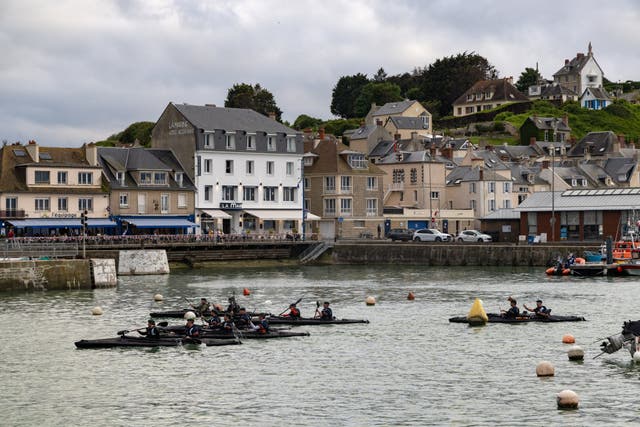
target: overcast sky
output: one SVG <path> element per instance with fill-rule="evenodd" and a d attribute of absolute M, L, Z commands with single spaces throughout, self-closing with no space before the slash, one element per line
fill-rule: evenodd
<path fill-rule="evenodd" d="M 466 51 L 479 53 L 495 66 L 502 77 L 513 76 L 515 81 L 524 69 L 538 64 L 543 77 L 549 78 L 569 59 L 592 43 L 594 54 L 606 77 L 613 81 L 640 80 L 640 2 L 632 0 L 605 2 L 590 0 L 568 1 L 436 0 L 430 1 L 324 0 L 308 1 L 222 0 L 216 1 L 146 0 L 142 1 L 44 0 L 0 0 L 0 140 L 25 142 L 33 138 L 43 145 L 74 146 L 103 139 L 137 121 L 155 121 L 169 102 L 223 105 L 229 88 L 236 83 L 259 83 L 273 94 L 285 120 L 293 122 L 300 113 L 330 120 L 331 91 L 341 76 L 362 73 L 371 76 L 382 66 L 389 75 L 409 72 L 415 67 L 424 67 L 438 59 Z"/>

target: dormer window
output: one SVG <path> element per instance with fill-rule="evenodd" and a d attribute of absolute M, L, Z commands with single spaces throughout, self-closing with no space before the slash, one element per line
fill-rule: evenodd
<path fill-rule="evenodd" d="M 118 171 L 116 177 L 119 184 L 119 185 L 124 186 L 125 184 L 125 172 L 121 171 Z"/>
<path fill-rule="evenodd" d="M 276 151 L 276 136 L 274 135 L 268 135 L 267 138 L 267 151 Z"/>
<path fill-rule="evenodd" d="M 155 172 L 154 175 L 154 184 L 157 185 L 163 185 L 167 183 L 167 174 L 164 172 Z"/>
<path fill-rule="evenodd" d="M 235 150 L 235 134 L 233 133 L 226 133 L 225 136 L 225 148 L 228 150 Z"/>
<path fill-rule="evenodd" d="M 313 157 L 309 156 L 304 158 L 304 166 L 312 166 L 313 164 Z"/>
<path fill-rule="evenodd" d="M 247 144 L 246 149 L 249 150 L 255 150 L 256 148 L 256 136 L 254 135 L 247 135 L 246 138 L 246 142 Z"/>
<path fill-rule="evenodd" d="M 140 183 L 143 184 L 151 184 L 152 180 L 152 174 L 149 172 L 141 172 L 140 175 Z"/>
<path fill-rule="evenodd" d="M 183 172 L 176 172 L 175 175 L 175 180 L 178 186 L 181 187 L 183 186 Z"/>
<path fill-rule="evenodd" d="M 214 136 L 216 136 L 212 133 L 209 133 L 205 135 L 204 147 L 207 148 L 213 148 L 214 146 Z"/>
<path fill-rule="evenodd" d="M 348 159 L 348 161 L 350 165 L 353 169 L 366 169 L 367 167 L 367 163 L 364 154 L 349 154 Z"/>
<path fill-rule="evenodd" d="M 473 94 L 468 94 L 467 97 L 467 101 L 473 101 L 474 99 L 474 98 Z"/>
<path fill-rule="evenodd" d="M 481 93 L 477 93 L 476 96 L 476 100 L 482 100 L 482 98 L 483 94 Z"/>
<path fill-rule="evenodd" d="M 296 152 L 296 141 L 295 137 L 287 137 L 287 152 Z"/>

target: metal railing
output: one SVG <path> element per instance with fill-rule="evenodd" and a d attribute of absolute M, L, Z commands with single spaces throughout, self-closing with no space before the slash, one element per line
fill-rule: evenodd
<path fill-rule="evenodd" d="M 5 239 L 0 241 L 0 253 L 3 259 L 45 258 L 73 258 L 77 257 L 79 250 L 78 242 L 65 242 L 65 244 L 60 244 L 60 242 L 48 241 L 34 241 L 18 239 Z"/>

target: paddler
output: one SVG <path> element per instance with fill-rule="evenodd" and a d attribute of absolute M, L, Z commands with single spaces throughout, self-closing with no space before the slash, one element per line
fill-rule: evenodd
<path fill-rule="evenodd" d="M 203 315 L 204 313 L 209 311 L 209 303 L 206 298 L 201 298 L 200 302 L 201 303 L 196 306 L 190 305 L 199 313 L 197 314 Z"/>
<path fill-rule="evenodd" d="M 191 319 L 187 319 L 187 322 L 185 326 L 185 336 L 191 338 L 198 338 L 200 335 L 200 330 L 198 326 L 194 324 L 194 319 L 189 318 Z"/>
<path fill-rule="evenodd" d="M 236 325 L 238 329 L 253 329 L 254 326 L 251 320 L 251 316 L 247 313 L 245 308 L 241 307 L 239 311 L 239 316 L 236 321 Z"/>
<path fill-rule="evenodd" d="M 320 314 L 320 320 L 325 320 L 325 321 L 334 319 L 332 311 L 333 310 L 329 307 L 330 303 L 326 301 L 323 304 L 323 308 Z"/>
<path fill-rule="evenodd" d="M 536 307 L 532 309 L 526 306 L 528 305 L 524 304 L 523 305 L 524 309 L 528 310 L 529 311 L 534 312 L 537 317 L 544 317 L 546 318 L 550 316 L 550 311 L 552 310 L 547 309 L 543 304 L 542 300 L 538 299 L 536 302 Z"/>
<path fill-rule="evenodd" d="M 157 327 L 156 326 L 155 321 L 154 319 L 150 319 L 149 318 L 147 327 L 144 329 L 138 330 L 138 331 L 141 335 L 145 335 L 148 339 L 159 339 L 160 337 L 160 333 Z"/>
<path fill-rule="evenodd" d="M 501 316 L 505 318 L 516 318 L 519 314 L 520 310 L 517 306 L 517 301 L 513 298 L 510 295 L 507 300 L 510 302 L 510 308 L 507 310 L 501 310 Z"/>
<path fill-rule="evenodd" d="M 300 311 L 297 307 L 295 303 L 291 303 L 288 310 L 289 311 L 287 314 L 283 314 L 283 317 L 288 317 L 294 319 L 300 319 L 301 316 Z"/>
<path fill-rule="evenodd" d="M 221 320 L 219 316 L 213 311 L 212 310 L 211 315 L 211 316 L 207 321 L 209 328 L 219 328 L 221 325 Z"/>
<path fill-rule="evenodd" d="M 259 333 L 263 334 L 267 334 L 269 331 L 269 324 L 264 313 L 259 314 L 259 322 L 257 326 L 257 329 Z"/>

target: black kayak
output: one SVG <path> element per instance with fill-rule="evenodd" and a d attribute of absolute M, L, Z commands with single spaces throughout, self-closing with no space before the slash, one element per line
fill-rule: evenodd
<path fill-rule="evenodd" d="M 495 313 L 488 313 L 488 323 L 507 323 L 511 324 L 535 322 L 551 323 L 556 322 L 566 322 L 585 321 L 586 319 L 580 316 L 561 316 L 551 315 L 547 317 L 543 317 L 532 315 L 519 316 L 512 318 L 507 318 Z M 469 323 L 466 316 L 451 317 L 448 322 L 459 323 Z"/>
<path fill-rule="evenodd" d="M 184 316 L 187 312 L 191 312 L 195 313 L 197 317 L 210 317 L 213 313 L 210 311 L 206 311 L 202 313 L 192 309 L 183 309 L 179 310 L 175 310 L 155 312 L 150 312 L 150 317 L 155 318 L 184 318 Z M 268 317 L 269 313 L 264 313 L 249 312 L 249 314 L 256 317 L 262 314 Z M 224 316 L 225 312 L 215 310 L 214 313 L 220 316 Z"/>
<path fill-rule="evenodd" d="M 268 333 L 262 333 L 257 330 L 236 330 L 235 333 L 231 331 L 227 331 L 220 329 L 216 329 L 202 328 L 200 331 L 200 339 L 206 339 L 218 340 L 223 339 L 230 339 L 236 336 L 241 339 L 266 339 L 309 336 L 309 332 L 294 332 L 287 330 L 270 329 Z M 169 326 L 171 327 L 161 328 L 162 331 L 173 333 L 179 335 L 184 332 L 184 327 L 176 326 Z"/>
<path fill-rule="evenodd" d="M 340 324 L 360 324 L 364 323 L 367 324 L 370 322 L 368 320 L 358 319 L 342 319 L 322 320 L 318 318 L 300 318 L 296 319 L 288 317 L 280 316 L 271 316 L 266 318 L 269 324 L 277 325 L 317 325 Z"/>
<path fill-rule="evenodd" d="M 135 337 L 123 335 L 121 337 L 89 340 L 81 340 L 74 343 L 77 348 L 102 348 L 125 347 L 174 347 L 182 345 L 194 345 L 204 344 L 208 346 L 229 345 L 241 344 L 240 341 L 234 338 L 226 340 L 214 340 L 198 339 L 194 340 L 178 337 L 162 337 L 158 339 L 151 339 L 144 337 Z"/>

